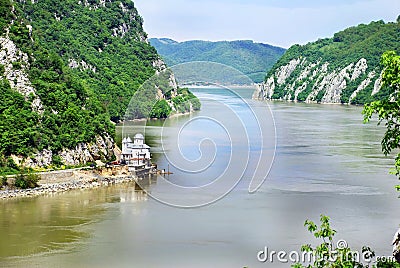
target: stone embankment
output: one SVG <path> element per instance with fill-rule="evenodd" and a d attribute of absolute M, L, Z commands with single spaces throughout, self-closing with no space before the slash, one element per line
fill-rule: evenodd
<path fill-rule="evenodd" d="M 137 181 L 137 177 L 132 175 L 107 176 L 107 177 L 100 176 L 94 173 L 76 171 L 73 172 L 73 176 L 62 179 L 60 177 L 58 180 L 51 182 L 49 180 L 39 181 L 39 187 L 31 189 L 15 189 L 9 188 L 4 190 L 0 190 L 0 199 L 4 199 L 20 197 L 32 197 L 42 195 L 64 192 L 72 190 L 77 190 L 90 189 L 107 186 L 124 183 Z"/>

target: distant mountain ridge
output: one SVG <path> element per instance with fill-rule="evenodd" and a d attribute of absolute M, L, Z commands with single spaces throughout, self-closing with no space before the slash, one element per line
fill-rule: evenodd
<path fill-rule="evenodd" d="M 295 45 L 289 48 L 282 57 L 269 72 L 264 82 L 259 86 L 259 91 L 255 93 L 254 98 L 265 99 L 275 99 L 310 102 L 327 103 L 340 103 L 361 104 L 388 97 L 387 89 L 381 87 L 381 79 L 382 67 L 379 62 L 383 53 L 389 50 L 400 52 L 400 15 L 396 22 L 388 22 L 378 21 L 349 28 L 334 34 L 332 38 L 319 39 L 318 41 L 309 43 L 305 45 Z"/>
<path fill-rule="evenodd" d="M 255 82 L 262 82 L 267 71 L 273 66 L 286 50 L 282 48 L 260 43 L 256 43 L 250 40 L 226 41 L 220 41 L 216 42 L 197 40 L 181 42 L 166 38 L 149 38 L 150 44 L 156 48 L 158 52 L 169 66 L 187 62 L 200 61 L 209 61 L 224 64 L 234 68 L 249 76 Z"/>

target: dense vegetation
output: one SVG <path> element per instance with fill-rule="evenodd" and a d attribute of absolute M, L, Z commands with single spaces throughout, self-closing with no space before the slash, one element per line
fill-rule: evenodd
<path fill-rule="evenodd" d="M 311 71 L 311 73 L 324 63 L 329 63 L 328 68 L 328 72 L 339 71 L 343 69 L 351 63 L 356 63 L 362 58 L 367 59 L 368 68 L 366 72 L 357 79 L 353 81 L 347 81 L 347 87 L 342 93 L 341 99 L 342 103 L 349 103 L 351 94 L 357 89 L 358 85 L 367 78 L 368 73 L 374 71 L 379 75 L 382 70 L 380 63 L 380 58 L 383 53 L 388 50 L 400 51 L 400 20 L 396 22 L 386 23 L 382 21 L 372 22 L 369 25 L 361 24 L 355 27 L 351 27 L 343 31 L 337 33 L 331 38 L 322 39 L 303 45 L 295 45 L 289 48 L 283 56 L 268 73 L 267 78 L 271 77 L 282 66 L 286 65 L 293 59 L 306 59 L 308 63 L 319 63 L 319 65 L 314 67 Z M 355 99 L 351 100 L 352 104 L 360 104 L 369 102 L 376 99 L 385 99 L 388 95 L 388 91 L 384 89 L 376 95 L 370 96 L 374 87 L 374 82 L 371 82 L 365 89 L 358 93 Z M 302 68 L 297 67 L 283 85 L 277 86 L 273 98 L 281 98 L 285 94 L 284 89 L 286 86 L 292 84 L 300 75 Z M 307 76 L 300 81 L 307 84 L 307 88 L 298 96 L 298 101 L 304 101 L 311 92 L 315 83 L 317 82 L 318 76 L 314 77 Z M 315 100 L 320 101 L 325 93 L 322 90 Z"/>
<path fill-rule="evenodd" d="M 12 152 L 20 155 L 28 155 L 30 148 L 35 146 L 35 140 L 39 133 L 36 127 L 39 122 L 39 115 L 33 111 L 29 103 L 25 101 L 22 95 L 11 89 L 7 80 L 0 80 L 0 94 L 2 97 L 0 100 L 0 135 L 1 139 L 0 148 L 0 152 L 5 155 L 10 155 Z M 7 161 L 3 160 L 1 166 L 8 165 Z"/>
<path fill-rule="evenodd" d="M 234 41 L 230 42 L 226 41 L 217 42 L 199 41 L 189 41 L 180 43 L 172 40 L 163 38 L 164 39 L 149 39 L 150 43 L 155 47 L 160 55 L 165 59 L 166 63 L 170 66 L 186 62 L 201 61 L 209 61 L 224 64 L 232 67 L 240 71 L 248 76 L 255 82 L 262 82 L 265 76 L 265 72 L 270 69 L 273 65 L 284 53 L 285 49 L 251 41 Z"/>
<path fill-rule="evenodd" d="M 100 5 L 100 1 L 89 1 L 89 7 L 72 0 L 64 1 L 43 0 L 45 1 L 38 1 L 33 4 L 29 1 L 20 5 L 23 12 L 31 22 L 35 35 L 35 44 L 44 50 L 53 52 L 60 56 L 65 66 L 74 60 L 77 66 L 70 73 L 79 79 L 81 84 L 85 86 L 88 93 L 96 96 L 100 102 L 100 108 L 107 111 L 113 121 L 121 120 L 125 109 L 135 91 L 141 84 L 155 73 L 153 62 L 158 59 L 157 51 L 143 40 L 147 37 L 142 28 L 142 19 L 138 14 L 132 1 L 106 1 L 106 7 L 95 7 Z M 82 65 L 83 60 L 89 68 Z"/>
<path fill-rule="evenodd" d="M 13 69 L 26 72 L 33 87 L 43 106 L 41 112 L 31 108 L 31 103 L 36 96 L 25 97 L 11 88 L 4 75 L 5 67 L 0 64 L 0 154 L 0 173 L 14 173 L 18 168 L 9 156 L 13 154 L 26 157 L 39 150 L 48 149 L 56 154 L 64 148 L 73 148 L 79 143 L 93 141 L 97 135 L 109 135 L 114 138 L 115 128 L 111 121 L 117 122 L 123 119 L 130 100 L 139 87 L 164 66 L 155 65 L 159 58 L 155 49 L 146 42 L 146 34 L 143 30 L 143 21 L 134 6 L 133 2 L 128 0 L 116 1 L 102 1 L 98 0 L 80 1 L 71 0 L 59 1 L 50 0 L 32 1 L 22 1 L 0 0 L 0 36 L 5 37 L 8 30 L 8 36 L 20 50 L 28 55 L 28 62 L 12 62 Z M 53 160 L 54 164 L 61 164 L 60 158 L 56 155 Z M 153 114 L 158 117 L 166 117 L 162 114 Z M 28 29 L 32 26 L 32 32 Z M 156 96 L 150 96 L 155 100 Z"/>
<path fill-rule="evenodd" d="M 3 32 L 6 27 L 9 23 L 13 17 L 12 12 L 11 14 L 12 5 L 10 1 L 8 0 L 0 0 L 0 32 Z"/>

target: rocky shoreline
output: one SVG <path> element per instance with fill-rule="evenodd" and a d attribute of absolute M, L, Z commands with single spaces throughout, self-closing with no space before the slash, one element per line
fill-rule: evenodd
<path fill-rule="evenodd" d="M 99 177 L 85 178 L 81 177 L 78 179 L 73 179 L 69 181 L 60 182 L 54 183 L 45 183 L 36 188 L 30 189 L 10 189 L 0 190 L 0 199 L 8 199 L 22 197 L 33 197 L 41 195 L 51 194 L 65 192 L 73 190 L 93 189 L 94 188 L 111 186 L 112 185 L 130 182 L 135 182 L 138 178 L 135 176 L 126 176 L 110 177 Z"/>

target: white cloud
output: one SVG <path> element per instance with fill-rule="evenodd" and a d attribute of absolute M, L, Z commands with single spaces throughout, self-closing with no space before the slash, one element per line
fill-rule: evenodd
<path fill-rule="evenodd" d="M 218 1 L 202 0 L 134 0 L 140 14 L 144 17 L 146 30 L 150 37 L 168 37 L 180 41 L 196 39 L 209 40 L 226 40 L 249 39 L 261 42 L 287 47 L 296 43 L 303 43 L 330 36 L 334 33 L 345 28 L 374 20 L 394 21 L 400 13 L 400 0 L 372 0 L 308 1 L 306 6 L 298 4 L 305 1 L 284 1 L 272 0 L 268 1 L 254 0 L 222 0 Z"/>

